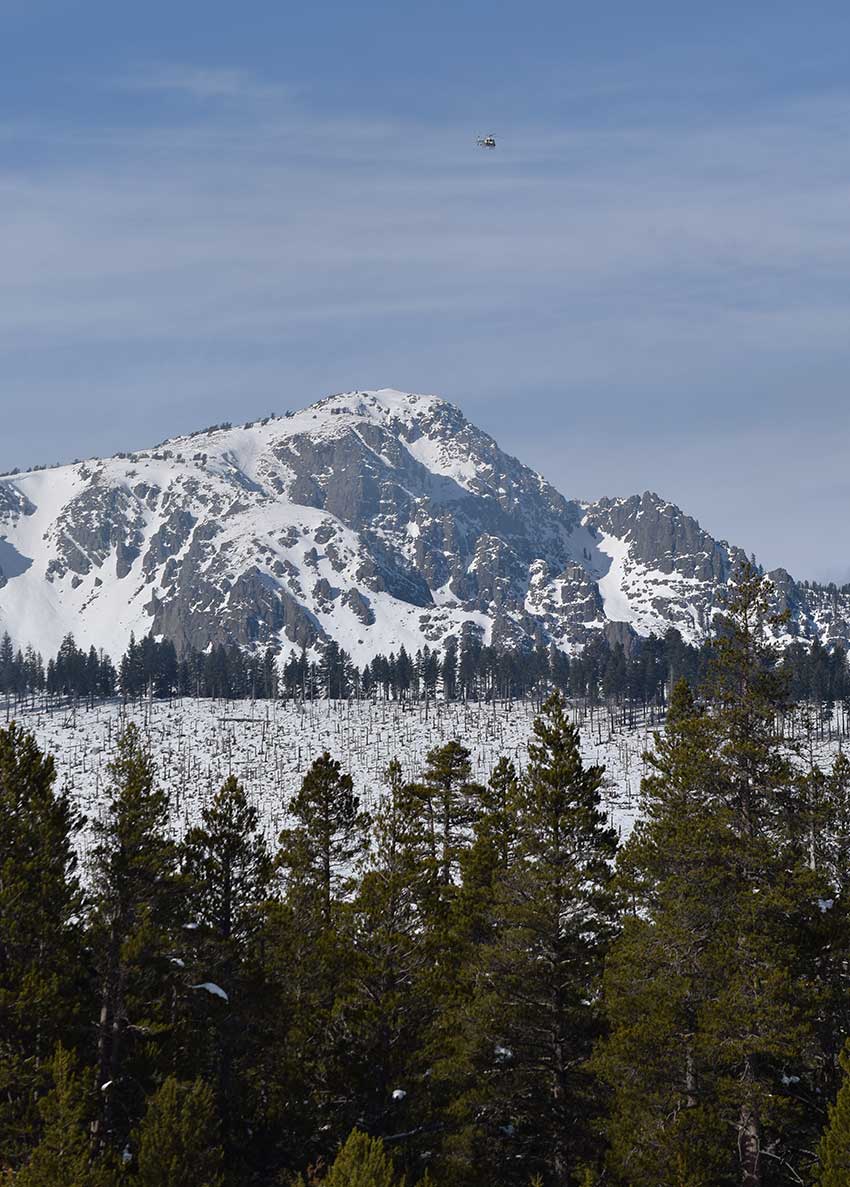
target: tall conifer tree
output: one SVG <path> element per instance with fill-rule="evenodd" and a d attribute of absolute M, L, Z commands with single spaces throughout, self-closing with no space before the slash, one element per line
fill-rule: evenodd
<path fill-rule="evenodd" d="M 499 879 L 494 904 L 496 932 L 478 956 L 477 989 L 466 1024 L 471 1036 L 466 1125 L 450 1165 L 459 1182 L 497 1181 L 524 1185 L 538 1171 L 552 1187 L 571 1185 L 583 1164 L 597 1157 L 597 1090 L 587 1062 L 602 1025 L 600 995 L 602 966 L 616 915 L 611 886 L 616 839 L 599 804 L 603 768 L 583 765 L 577 728 L 568 721 L 563 701 L 554 693 L 534 723 L 526 778 L 509 785 L 517 838 L 515 856 Z"/>
<path fill-rule="evenodd" d="M 634 1187 L 651 1186 L 672 1165 L 682 1182 L 695 1187 L 737 1183 L 752 1187 L 771 1181 L 779 1166 L 801 1175 L 812 1147 L 815 1056 L 813 969 L 818 945 L 818 897 L 823 885 L 787 826 L 797 778 L 776 724 L 786 705 L 785 689 L 764 634 L 769 623 L 769 589 L 750 565 L 737 574 L 716 643 L 716 657 L 706 689 L 707 705 L 700 710 L 680 685 L 672 703 L 666 738 L 658 737 L 644 789 L 644 817 L 622 854 L 622 882 L 633 909 L 608 965 L 607 999 L 612 1032 L 599 1063 L 615 1094 L 611 1122 L 612 1164 Z"/>
<path fill-rule="evenodd" d="M 355 874 L 368 846 L 368 818 L 354 792 L 352 779 L 327 752 L 314 761 L 288 806 L 294 825 L 281 833 L 278 861 L 284 880 L 284 900 L 270 915 L 272 974 L 286 990 L 284 1010 L 291 1020 L 281 1054 L 288 1070 L 289 1102 L 285 1124 L 305 1152 L 326 1155 L 331 1144 L 344 1136 L 339 1127 L 345 1123 L 336 1110 L 338 1100 L 346 1095 L 341 1070 L 346 1061 L 347 1037 L 334 1009 L 344 989 L 349 963 L 345 945 L 346 921 L 356 880 Z"/>
<path fill-rule="evenodd" d="M 829 1107 L 828 1122 L 818 1147 L 819 1166 L 816 1181 L 820 1187 L 845 1187 L 850 1181 L 850 1039 L 840 1056 L 840 1065 L 844 1075 L 835 1103 Z"/>
<path fill-rule="evenodd" d="M 264 838 L 259 830 L 259 814 L 234 776 L 230 776 L 201 815 L 201 824 L 189 830 L 181 847 L 185 900 L 193 926 L 185 935 L 183 951 L 187 984 L 183 1067 L 190 1073 L 203 1076 L 216 1093 L 216 1102 L 229 1163 L 238 1164 L 252 1152 L 249 1137 L 254 1080 L 252 1070 L 262 1067 L 268 1034 L 263 1021 L 274 1012 L 274 995 L 263 974 L 259 946 L 272 876 L 272 861 Z M 217 993 L 192 990 L 191 985 L 212 983 L 226 994 L 226 1001 Z"/>
<path fill-rule="evenodd" d="M 455 739 L 428 752 L 424 772 L 415 787 L 422 806 L 424 855 L 431 865 L 443 896 L 447 888 L 458 885 L 461 855 L 470 843 L 472 828 L 480 812 L 484 789 L 472 779 L 471 753 L 466 747 Z"/>
<path fill-rule="evenodd" d="M 346 923 L 351 957 L 337 1013 L 349 1036 L 349 1070 L 344 1079 L 351 1090 L 351 1117 L 375 1135 L 388 1136 L 411 1130 L 427 1110 L 427 1094 L 422 1093 L 424 1067 L 420 1053 L 424 1029 L 429 1018 L 429 1001 L 421 986 L 428 967 L 421 906 L 421 884 L 426 874 L 418 860 L 419 801 L 413 788 L 403 780 L 400 764 L 393 760 L 385 773 L 386 789 L 378 803 L 373 820 L 373 845 Z"/>
<path fill-rule="evenodd" d="M 346 897 L 354 882 L 353 873 L 357 861 L 366 849 L 368 817 L 361 809 L 350 775 L 342 771 L 340 763 L 326 752 L 315 760 L 302 781 L 301 787 L 289 804 L 289 811 L 295 825 L 281 833 L 279 863 L 285 870 L 291 893 L 306 893 L 317 901 L 321 914 L 321 926 L 331 927 L 335 906 Z"/>
<path fill-rule="evenodd" d="M 101 992 L 101 1002 L 97 1038 L 96 1084 L 102 1104 L 95 1128 L 98 1145 L 121 1144 L 138 1112 L 172 1022 L 175 968 L 170 956 L 177 927 L 179 900 L 176 894 L 176 847 L 168 835 L 168 798 L 156 785 L 153 763 L 136 726 L 130 724 L 119 738 L 110 771 L 113 795 L 104 820 L 95 824 L 96 842 L 92 862 L 94 898 L 93 939 Z"/>
<path fill-rule="evenodd" d="M 170 1076 L 148 1100 L 144 1117 L 133 1137 L 136 1165 L 135 1181 L 139 1187 L 224 1187 L 222 1171 L 223 1154 L 219 1141 L 218 1126 L 213 1092 L 201 1079 L 185 1084 Z"/>
<path fill-rule="evenodd" d="M 54 762 L 40 751 L 33 737 L 14 724 L 0 731 L 0 1149 L 10 1164 L 20 1160 L 38 1122 L 34 1107 L 38 1094 L 46 1088 L 53 1048 L 58 1041 L 81 1041 L 82 1010 L 86 1009 L 84 950 L 80 919 L 82 902 L 73 843 L 81 822 L 65 793 L 56 793 Z"/>
<path fill-rule="evenodd" d="M 90 1128 L 93 1113 L 91 1089 L 85 1084 L 72 1054 L 60 1046 L 56 1050 L 51 1066 L 54 1088 L 38 1102 L 44 1130 L 27 1163 L 13 1181 L 16 1187 L 117 1187 L 119 1176 L 117 1164 L 108 1155 L 97 1158 L 92 1147 Z"/>

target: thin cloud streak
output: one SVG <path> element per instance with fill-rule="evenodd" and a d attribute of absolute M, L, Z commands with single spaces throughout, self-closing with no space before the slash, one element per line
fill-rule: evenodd
<path fill-rule="evenodd" d="M 231 98 L 253 99 L 266 94 L 280 94 L 275 89 L 261 87 L 252 76 L 245 71 L 233 69 L 216 69 L 172 65 L 168 66 L 153 66 L 127 75 L 112 82 L 111 86 L 130 91 L 146 92 L 178 92 L 199 99 Z"/>
<path fill-rule="evenodd" d="M 165 437 L 182 390 L 185 408 L 211 408 L 208 420 L 239 418 L 232 392 L 290 390 L 287 405 L 323 394 L 322 388 L 390 384 L 439 390 L 484 415 L 506 448 L 519 454 L 514 399 L 537 409 L 548 440 L 569 439 L 577 418 L 596 460 L 597 490 L 619 490 L 617 449 L 603 446 L 624 424 L 669 498 L 702 503 L 697 474 L 706 465 L 703 444 L 681 436 L 675 449 L 693 464 L 664 466 L 663 417 L 728 415 L 730 430 L 747 417 L 742 392 L 782 410 L 818 407 L 809 390 L 796 391 L 813 359 L 824 371 L 818 381 L 832 394 L 850 359 L 850 169 L 843 146 L 849 99 L 842 94 L 791 104 L 751 119 L 672 116 L 665 126 L 626 118 L 616 126 L 506 128 L 496 154 L 479 154 L 463 130 L 321 115 L 241 71 L 159 66 L 121 80 L 120 86 L 199 101 L 181 122 L 62 130 L 33 121 L 0 127 L 1 142 L 51 146 L 36 167 L 26 160 L 0 167 L 0 345 L 6 356 L 7 387 L 22 403 L 55 393 L 69 370 L 88 371 L 92 408 L 138 386 L 138 374 L 169 390 L 168 400 L 150 397 L 157 419 L 150 436 Z M 87 453 L 79 424 L 48 452 Z M 0 442 L 0 466 L 18 464 L 18 430 Z M 547 474 L 568 495 L 577 473 Z M 617 392 L 611 423 L 602 421 L 605 392 Z M 663 475 L 674 475 L 682 491 L 667 488 Z M 809 558 L 798 537 L 791 550 Z"/>

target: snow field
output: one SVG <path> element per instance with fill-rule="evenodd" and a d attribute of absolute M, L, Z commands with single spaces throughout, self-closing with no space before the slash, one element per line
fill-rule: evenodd
<path fill-rule="evenodd" d="M 56 758 L 59 787 L 66 790 L 89 821 L 102 818 L 108 798 L 108 768 L 118 735 L 128 722 L 135 722 L 151 749 L 159 783 L 170 793 L 173 830 L 178 837 L 199 820 L 201 811 L 229 775 L 236 775 L 259 810 L 264 833 L 272 845 L 287 822 L 286 805 L 312 761 L 327 749 L 350 774 L 367 810 L 382 790 L 382 774 L 392 758 L 399 758 L 406 778 L 419 775 L 429 750 L 456 737 L 471 750 L 475 778 L 483 782 L 503 754 L 523 770 L 527 761 L 527 744 L 537 706 L 531 702 L 475 703 L 327 702 L 218 701 L 188 699 L 123 706 L 120 702 L 18 713 L 20 724 L 33 733 L 41 747 Z M 624 839 L 636 818 L 644 750 L 651 744 L 651 728 L 612 729 L 605 713 L 581 721 L 584 761 L 606 766 L 602 806 Z M 92 841 L 87 829 L 79 842 L 83 856 Z"/>

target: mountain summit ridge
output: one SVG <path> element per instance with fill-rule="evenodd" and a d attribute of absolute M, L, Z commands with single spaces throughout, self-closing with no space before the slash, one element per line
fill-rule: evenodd
<path fill-rule="evenodd" d="M 294 413 L 170 438 L 154 448 L 0 478 L 0 630 L 49 654 L 70 630 L 83 646 L 101 646 L 114 657 L 124 651 L 131 632 L 171 638 L 179 649 L 223 644 L 318 649 L 332 637 L 359 662 L 404 646 L 411 652 L 469 630 L 496 647 L 549 643 L 575 652 L 601 631 L 622 641 L 676 627 L 688 641 L 704 638 L 741 550 L 712 537 L 676 506 L 653 493 L 585 502 L 567 498 L 470 422 L 456 406 L 435 396 L 380 389 L 336 394 Z M 850 641 L 850 595 L 798 584 L 783 570 L 774 571 L 778 605 L 791 611 L 787 637 Z"/>

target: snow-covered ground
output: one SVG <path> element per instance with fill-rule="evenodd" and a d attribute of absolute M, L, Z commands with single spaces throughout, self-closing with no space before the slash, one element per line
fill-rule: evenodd
<path fill-rule="evenodd" d="M 19 720 L 56 759 L 59 786 L 70 790 L 74 800 L 89 819 L 100 817 L 107 799 L 108 767 L 119 732 L 127 721 L 135 721 L 151 746 L 159 783 L 170 791 L 176 834 L 199 818 L 199 812 L 230 773 L 237 775 L 260 812 L 266 834 L 273 843 L 286 822 L 286 805 L 312 760 L 327 749 L 351 775 L 367 808 L 381 790 L 382 774 L 391 759 L 398 758 L 410 778 L 421 770 L 428 750 L 456 737 L 470 748 L 476 777 L 484 781 L 502 754 L 523 769 L 536 705 L 529 702 L 511 702 L 495 705 L 430 703 L 410 705 L 394 702 L 230 702 L 188 699 L 124 707 L 121 703 L 18 713 Z M 651 740 L 651 725 L 613 731 L 606 715 L 602 713 L 581 723 L 584 760 L 605 765 L 604 805 L 611 821 L 626 837 L 635 819 L 644 753 Z"/>
<path fill-rule="evenodd" d="M 470 749 L 475 777 L 484 782 L 501 755 L 512 759 L 521 772 L 527 763 L 527 745 L 538 706 L 532 702 L 469 703 L 329 702 L 216 701 L 186 698 L 170 702 L 153 702 L 127 706 L 117 701 L 87 709 L 83 706 L 17 711 L 18 720 L 56 760 L 58 781 L 89 820 L 101 818 L 108 799 L 109 766 L 120 730 L 132 720 L 152 748 L 158 783 L 170 792 L 174 833 L 178 836 L 199 819 L 200 812 L 230 773 L 236 775 L 259 810 L 263 829 L 272 846 L 287 821 L 286 805 L 313 759 L 327 749 L 353 777 L 355 788 L 368 809 L 382 789 L 382 774 L 392 758 L 398 758 L 407 777 L 417 777 L 430 749 L 456 737 Z M 604 709 L 575 719 L 580 724 L 584 760 L 604 766 L 603 807 L 623 840 L 627 837 L 638 815 L 640 783 L 645 770 L 644 752 L 652 748 L 652 734 L 659 724 L 648 719 L 630 727 L 613 724 Z M 812 745 L 810 759 L 828 768 L 839 746 L 836 734 Z M 84 853 L 91 835 L 85 830 L 79 842 Z M 800 762 L 808 763 L 808 748 L 801 743 Z"/>

